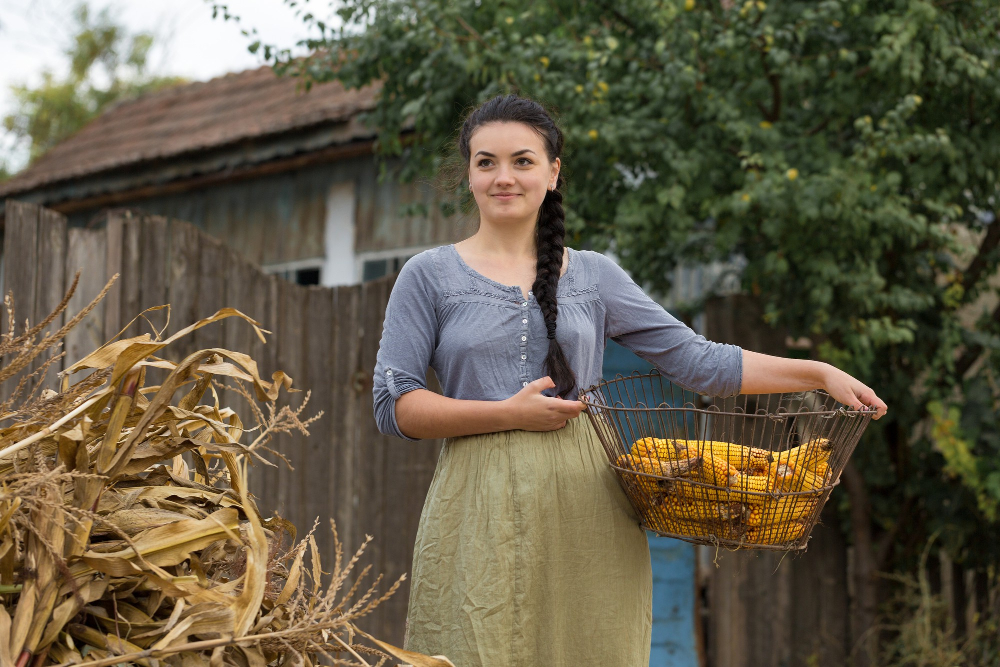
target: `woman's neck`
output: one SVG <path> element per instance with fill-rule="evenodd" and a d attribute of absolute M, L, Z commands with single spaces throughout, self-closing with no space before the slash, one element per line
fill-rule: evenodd
<path fill-rule="evenodd" d="M 535 221 L 531 220 L 523 223 L 513 222 L 506 222 L 502 224 L 496 224 L 481 218 L 479 229 L 473 236 L 466 240 L 465 245 L 475 252 L 500 258 L 529 258 L 534 259 L 536 255 L 536 234 Z"/>

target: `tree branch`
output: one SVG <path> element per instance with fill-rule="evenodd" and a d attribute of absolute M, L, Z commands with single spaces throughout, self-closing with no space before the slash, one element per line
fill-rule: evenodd
<path fill-rule="evenodd" d="M 762 105 L 758 105 L 764 113 L 766 120 L 773 123 L 778 121 L 781 113 L 782 99 L 782 93 L 780 83 L 780 77 L 776 74 L 772 72 L 766 60 L 767 56 L 766 52 L 762 48 L 760 55 L 765 74 L 772 88 L 772 107 L 768 112 Z"/>
<path fill-rule="evenodd" d="M 966 269 L 963 276 L 962 286 L 965 293 L 970 292 L 979 281 L 987 267 L 988 257 L 1000 244 L 1000 218 L 996 218 L 988 227 L 986 233 L 975 256 Z"/>
<path fill-rule="evenodd" d="M 610 12 L 622 23 L 628 27 L 631 31 L 637 31 L 636 25 L 629 19 L 612 6 L 605 2 L 601 2 L 600 5 L 606 10 Z"/>
<path fill-rule="evenodd" d="M 960 380 L 969 370 L 984 351 L 984 346 L 980 344 L 975 344 L 967 348 L 956 363 L 956 377 Z M 1000 305 L 993 312 L 991 316 L 991 321 L 995 324 L 1000 324 Z"/>
<path fill-rule="evenodd" d="M 805 136 L 810 137 L 815 135 L 827 128 L 830 122 L 831 122 L 831 118 L 828 117 L 816 126 L 806 131 Z"/>

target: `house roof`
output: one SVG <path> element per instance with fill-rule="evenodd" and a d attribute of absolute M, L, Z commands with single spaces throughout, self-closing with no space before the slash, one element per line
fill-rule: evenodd
<path fill-rule="evenodd" d="M 277 76 L 269 66 L 208 80 L 172 87 L 115 105 L 68 138 L 51 149 L 25 170 L 0 185 L 0 196 L 25 192 L 42 186 L 152 161 L 166 159 L 326 123 L 347 122 L 349 132 L 339 137 L 347 140 L 369 136 L 373 133 L 353 118 L 360 112 L 373 107 L 378 86 L 346 91 L 339 82 L 316 84 L 307 92 L 302 90 L 299 79 Z"/>

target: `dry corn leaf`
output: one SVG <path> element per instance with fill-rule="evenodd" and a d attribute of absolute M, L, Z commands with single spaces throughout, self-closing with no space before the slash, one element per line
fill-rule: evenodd
<path fill-rule="evenodd" d="M 188 519 L 149 530 L 135 540 L 135 548 L 131 547 L 110 553 L 85 552 L 80 559 L 90 569 L 114 576 L 125 576 L 142 571 L 135 562 L 137 554 L 150 564 L 162 567 L 175 565 L 187 559 L 191 552 L 202 549 L 217 540 L 229 537 L 235 539 L 239 524 L 238 515 L 234 508 L 224 508 L 201 520 Z M 87 572 L 86 567 L 78 572 Z"/>
<path fill-rule="evenodd" d="M 356 631 L 374 643 L 380 648 L 397 658 L 405 661 L 413 667 L 457 667 L 449 659 L 442 655 L 432 656 L 428 656 L 396 647 L 380 640 L 360 630 Z"/>
<path fill-rule="evenodd" d="M 65 371 L 60 392 L 49 392 L 31 406 L 48 406 L 42 411 L 5 403 L 0 410 L 11 425 L 0 427 L 0 585 L 23 581 L 6 600 L 14 600 L 13 617 L 0 607 L 0 667 L 57 662 L 106 667 L 120 663 L 176 667 L 250 667 L 315 665 L 324 654 L 345 648 L 360 665 L 368 665 L 354 645 L 355 621 L 398 590 L 399 580 L 379 597 L 374 587 L 358 587 L 370 567 L 360 568 L 355 585 L 347 586 L 364 546 L 345 564 L 337 537 L 330 585 L 322 586 L 324 575 L 312 532 L 296 544 L 296 527 L 280 517 L 263 518 L 258 510 L 247 477 L 248 460 L 277 433 L 307 433 L 311 420 L 301 416 L 309 395 L 296 410 L 275 405 L 280 391 L 291 392 L 291 379 L 279 371 L 264 381 L 254 360 L 243 353 L 220 349 L 198 350 L 176 363 L 154 356 L 170 344 L 201 327 L 232 316 L 248 321 L 263 341 L 259 325 L 234 309 L 223 309 L 161 341 L 161 331 L 108 343 Z M 251 423 L 246 427 L 235 409 L 221 403 L 221 394 L 249 402 Z M 447 666 L 448 662 L 404 652 L 413 664 Z M 43 347 L 13 354 L 24 369 Z M 216 386 L 221 378 L 237 385 L 223 394 Z M 9 353 L 6 338 L 0 340 L 0 359 Z M 147 374 L 161 384 L 146 384 Z M 264 411 L 254 401 L 268 402 Z"/>

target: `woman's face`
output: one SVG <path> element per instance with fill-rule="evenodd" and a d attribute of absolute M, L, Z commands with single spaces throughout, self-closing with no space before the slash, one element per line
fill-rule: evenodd
<path fill-rule="evenodd" d="M 531 126 L 513 122 L 483 124 L 470 138 L 470 157 L 469 174 L 471 188 L 482 217 L 492 221 L 535 219 L 548 189 L 555 187 L 561 160 L 549 162 L 543 138 Z"/>

